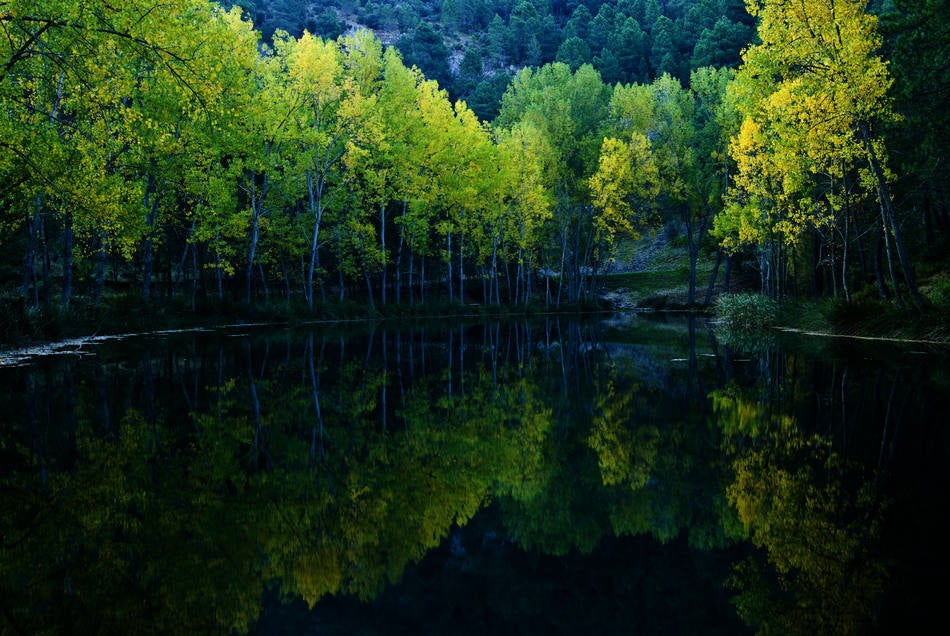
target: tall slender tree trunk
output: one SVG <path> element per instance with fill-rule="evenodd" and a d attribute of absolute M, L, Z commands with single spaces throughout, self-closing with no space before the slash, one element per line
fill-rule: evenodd
<path fill-rule="evenodd" d="M 833 295 L 835 299 L 839 298 L 841 292 L 839 288 L 838 269 L 838 260 L 834 244 L 829 246 L 830 271 L 832 283 Z"/>
<path fill-rule="evenodd" d="M 185 280 L 185 266 L 188 261 L 188 256 L 191 246 L 187 239 L 186 239 L 184 247 L 175 272 L 176 276 L 175 277 L 172 296 L 177 297 L 183 288 Z"/>
<path fill-rule="evenodd" d="M 36 196 L 34 200 L 34 210 L 26 215 L 27 246 L 24 264 L 24 272 L 22 286 L 22 296 L 27 303 L 31 301 L 33 306 L 39 306 L 39 298 L 35 267 L 36 250 L 41 211 L 41 196 Z"/>
<path fill-rule="evenodd" d="M 558 283 L 558 291 L 556 301 L 556 307 L 560 308 L 565 275 L 566 273 L 566 265 L 567 243 L 568 239 L 566 226 L 562 226 L 562 245 Z"/>
<path fill-rule="evenodd" d="M 729 293 L 730 291 L 731 276 L 732 266 L 732 260 L 731 255 L 727 254 L 725 256 L 725 263 L 723 277 L 723 293 Z"/>
<path fill-rule="evenodd" d="M 570 297 L 571 302 L 575 303 L 579 302 L 581 296 L 582 284 L 581 278 L 582 272 L 581 240 L 580 213 L 575 220 L 575 227 L 573 233 L 573 246 L 570 263 L 571 267 L 571 274 Z"/>
<path fill-rule="evenodd" d="M 250 305 L 251 297 L 253 274 L 253 270 L 259 236 L 259 217 L 255 208 L 252 212 L 252 222 L 250 242 L 248 254 L 248 261 L 246 271 L 246 302 Z"/>
<path fill-rule="evenodd" d="M 96 273 L 94 287 L 94 306 L 99 307 L 104 280 L 104 275 L 106 256 L 106 233 L 104 230 L 100 232 L 99 241 L 99 248 L 97 252 L 96 265 Z"/>
<path fill-rule="evenodd" d="M 877 232 L 877 238 L 875 245 L 873 263 L 874 271 L 879 297 L 882 300 L 886 300 L 888 296 L 887 290 L 882 269 L 882 247 L 884 240 L 883 232 Z"/>
<path fill-rule="evenodd" d="M 716 261 L 711 275 L 710 276 L 703 304 L 707 306 L 710 304 L 718 274 L 723 258 L 723 253 L 720 247 L 716 252 Z"/>
<path fill-rule="evenodd" d="M 550 272 L 546 271 L 544 275 L 545 277 L 545 307 L 547 310 L 550 306 L 552 297 L 550 285 Z"/>
<path fill-rule="evenodd" d="M 402 273 L 402 261 L 405 239 L 404 223 L 400 228 L 396 260 L 394 266 L 394 289 L 395 301 L 397 305 L 401 303 Z M 404 200 L 403 207 L 402 218 L 405 219 L 406 207 L 406 203 Z"/>
<path fill-rule="evenodd" d="M 524 265 L 523 260 L 523 250 L 519 246 L 518 255 L 518 264 L 515 281 L 514 305 L 518 305 L 521 298 L 521 294 L 523 287 Z"/>
<path fill-rule="evenodd" d="M 465 300 L 464 291 L 464 234 L 461 228 L 459 232 L 458 250 L 459 254 L 458 259 L 458 264 L 459 270 L 458 274 L 459 288 L 458 294 L 459 304 L 464 304 Z M 463 211 L 463 222 L 464 220 L 464 209 Z"/>
<path fill-rule="evenodd" d="M 151 284 L 154 258 L 153 249 L 153 236 L 160 200 L 157 190 L 157 185 L 153 176 L 149 175 L 147 181 L 143 202 L 145 210 L 145 235 L 143 243 L 143 286 L 142 290 L 144 303 L 149 304 L 151 297 Z"/>
<path fill-rule="evenodd" d="M 414 302 L 413 286 L 414 284 L 414 267 L 415 257 L 413 249 L 413 243 L 412 238 L 410 235 L 409 246 L 409 253 L 408 258 L 409 262 L 408 281 L 408 287 L 407 292 L 409 296 L 409 304 L 413 306 Z"/>
<path fill-rule="evenodd" d="M 42 268 L 43 290 L 43 305 L 48 308 L 51 303 L 51 298 L 52 292 L 50 280 L 51 258 L 50 253 L 48 224 L 46 222 L 45 215 L 40 215 L 41 222 L 40 227 L 42 246 Z"/>
<path fill-rule="evenodd" d="M 285 254 L 282 251 L 278 256 L 278 265 L 280 272 L 280 277 L 283 283 L 283 297 L 285 301 L 290 301 L 292 296 L 292 284 L 290 275 L 286 260 Z"/>
<path fill-rule="evenodd" d="M 318 284 L 320 292 L 321 302 L 326 304 L 326 287 L 325 276 L 320 276 Z M 317 257 L 317 267 L 320 268 L 319 259 L 319 251 Z"/>
<path fill-rule="evenodd" d="M 223 264 L 221 263 L 219 247 L 221 240 L 220 233 L 216 232 L 215 250 L 214 248 L 217 290 L 218 302 L 219 306 L 223 305 Z"/>
<path fill-rule="evenodd" d="M 842 287 L 846 302 L 851 302 L 851 296 L 848 281 L 849 236 L 850 225 L 847 220 L 848 211 L 846 207 L 845 216 L 845 221 L 842 239 L 841 279 L 842 283 Z"/>
<path fill-rule="evenodd" d="M 386 202 L 380 204 L 380 233 L 382 257 L 381 286 L 381 303 L 384 307 L 387 303 L 387 290 L 388 278 L 387 274 L 388 270 L 386 242 Z"/>
<path fill-rule="evenodd" d="M 262 263 L 258 262 L 258 269 L 261 279 L 264 293 L 265 303 L 269 303 L 270 300 L 269 295 L 269 288 L 267 279 Z"/>
<path fill-rule="evenodd" d="M 450 305 L 453 301 L 453 291 L 452 250 L 452 233 L 451 230 L 447 232 L 447 276 L 449 299 Z"/>
<path fill-rule="evenodd" d="M 376 307 L 374 299 L 374 293 L 369 272 L 364 268 L 363 275 L 364 273 L 364 279 L 367 289 L 367 294 L 368 300 L 371 308 L 375 313 Z"/>
<path fill-rule="evenodd" d="M 72 212 L 66 212 L 64 217 L 63 242 L 63 274 L 62 303 L 63 307 L 68 308 L 71 300 L 72 285 L 73 279 L 73 243 L 74 239 L 73 218 Z"/>
<path fill-rule="evenodd" d="M 906 252 L 899 223 L 897 221 L 887 179 L 874 147 L 867 122 L 861 122 L 860 129 L 865 146 L 870 169 L 874 176 L 885 234 L 890 230 L 901 267 L 912 301 L 920 313 L 925 313 L 925 304 L 918 290 L 913 267 Z"/>
<path fill-rule="evenodd" d="M 535 265 L 534 258 L 529 254 L 527 258 L 525 277 L 525 286 L 524 301 L 526 306 L 531 302 L 533 285 L 533 273 L 535 270 Z"/>
<path fill-rule="evenodd" d="M 308 306 L 312 310 L 314 305 L 313 294 L 313 283 L 314 275 L 318 262 L 319 234 L 323 211 L 322 192 L 322 181 L 315 185 L 313 173 L 308 170 L 306 174 L 309 206 L 314 219 L 311 243 L 310 257 L 305 288 L 305 296 Z"/>
<path fill-rule="evenodd" d="M 695 303 L 696 289 L 696 272 L 699 250 L 699 244 L 701 236 L 705 229 L 705 215 L 700 225 L 698 235 L 694 236 L 694 224 L 691 212 L 687 207 L 684 211 L 684 218 L 687 236 L 688 256 L 689 262 L 688 291 L 687 304 L 692 307 Z"/>
<path fill-rule="evenodd" d="M 424 305 L 426 297 L 425 294 L 426 286 L 425 265 L 426 261 L 424 255 L 420 255 L 420 300 Z"/>
<path fill-rule="evenodd" d="M 198 265 L 198 246 L 197 244 L 193 246 L 192 253 L 192 275 L 190 301 L 190 306 L 193 313 L 196 309 L 196 298 L 199 284 L 200 272 Z"/>
<path fill-rule="evenodd" d="M 177 268 L 177 282 L 175 286 L 175 291 L 174 295 L 177 296 L 179 291 L 183 289 L 184 283 L 186 279 L 186 264 L 188 260 L 188 255 L 190 251 L 195 251 L 198 247 L 192 243 L 192 239 L 196 223 L 196 220 L 193 220 L 185 240 L 185 246 L 182 252 L 182 255 Z"/>
<path fill-rule="evenodd" d="M 372 310 L 376 312 L 376 307 L 374 299 L 374 294 L 371 281 L 369 274 L 367 262 L 365 255 L 365 247 L 362 236 L 360 236 L 359 243 L 361 260 L 363 264 L 363 271 L 364 279 L 367 289 L 368 301 Z"/>
<path fill-rule="evenodd" d="M 258 188 L 257 181 L 257 175 L 253 175 L 249 191 L 252 215 L 251 232 L 246 273 L 246 301 L 250 305 L 253 276 L 253 272 L 260 233 L 260 218 L 263 214 L 264 201 L 269 185 L 267 174 L 262 177 L 262 183 Z"/>
<path fill-rule="evenodd" d="M 486 304 L 490 304 L 492 300 L 492 296 L 493 290 L 496 296 L 498 292 L 497 288 L 498 284 L 497 270 L 498 238 L 497 232 L 492 241 L 492 249 L 491 266 L 489 274 L 489 285 L 488 294 L 486 297 Z"/>

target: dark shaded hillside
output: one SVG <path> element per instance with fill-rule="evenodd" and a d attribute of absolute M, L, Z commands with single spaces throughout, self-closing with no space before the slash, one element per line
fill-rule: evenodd
<path fill-rule="evenodd" d="M 575 69 L 588 62 L 594 66 L 607 84 L 634 82 L 646 83 L 666 72 L 686 82 L 692 69 L 702 66 L 735 66 L 741 50 L 753 37 L 754 25 L 741 0 L 550 0 L 417 0 L 409 2 L 390 0 L 331 0 L 322 3 L 311 0 L 223 0 L 224 7 L 241 6 L 267 40 L 278 28 L 299 37 L 304 30 L 331 39 L 359 27 L 371 28 L 384 43 L 398 47 L 408 65 L 417 65 L 429 78 L 436 79 L 455 98 L 463 98 L 480 117 L 491 120 L 497 113 L 498 102 L 514 71 L 525 66 L 538 66 L 555 61 L 565 62 Z"/>

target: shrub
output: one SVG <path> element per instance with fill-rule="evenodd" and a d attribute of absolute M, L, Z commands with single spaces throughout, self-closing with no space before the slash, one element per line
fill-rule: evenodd
<path fill-rule="evenodd" d="M 715 308 L 716 316 L 726 325 L 732 328 L 747 329 L 765 327 L 774 324 L 778 315 L 779 305 L 775 300 L 760 294 L 739 293 L 735 294 L 723 294 L 716 302 Z"/>
<path fill-rule="evenodd" d="M 950 305 L 950 274 L 944 272 L 940 272 L 931 277 L 929 281 L 925 284 L 921 285 L 920 291 L 930 303 L 936 306 L 943 306 Z"/>

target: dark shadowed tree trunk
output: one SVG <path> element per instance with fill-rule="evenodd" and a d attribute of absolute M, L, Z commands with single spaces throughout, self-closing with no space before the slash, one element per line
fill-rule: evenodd
<path fill-rule="evenodd" d="M 890 243 L 889 236 L 893 238 L 894 245 L 908 289 L 914 304 L 922 314 L 925 310 L 925 305 L 918 289 L 912 264 L 907 256 L 900 226 L 897 221 L 889 188 L 884 170 L 877 156 L 867 122 L 862 122 L 859 127 L 864 143 L 870 169 L 875 181 L 885 238 L 885 244 L 890 261 Z M 897 297 L 898 292 L 892 270 L 892 283 L 895 287 L 894 292 Z"/>
<path fill-rule="evenodd" d="M 26 215 L 27 241 L 27 246 L 24 264 L 24 272 L 22 286 L 22 298 L 34 306 L 39 306 L 39 292 L 36 278 L 35 263 L 38 234 L 41 221 L 41 197 L 37 196 L 34 200 L 34 210 Z"/>

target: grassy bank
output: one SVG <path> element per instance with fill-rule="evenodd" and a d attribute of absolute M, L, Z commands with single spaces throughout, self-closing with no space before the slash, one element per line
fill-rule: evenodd
<path fill-rule="evenodd" d="M 704 303 L 709 279 L 712 269 L 708 265 L 697 269 L 695 301 L 691 308 L 688 302 L 688 290 L 689 270 L 687 266 L 676 265 L 671 269 L 662 269 L 612 274 L 605 277 L 604 286 L 607 298 L 614 300 L 620 309 L 674 310 L 699 309 Z M 721 290 L 718 284 L 714 289 L 714 294 L 718 294 Z"/>
<path fill-rule="evenodd" d="M 950 306 L 929 301 L 927 310 L 923 313 L 912 307 L 900 307 L 894 303 L 864 297 L 848 302 L 838 299 L 801 300 L 778 302 L 757 294 L 746 293 L 723 296 L 716 304 L 714 312 L 724 328 L 739 330 L 774 329 L 818 335 L 855 338 L 899 340 L 940 343 L 950 343 Z"/>
<path fill-rule="evenodd" d="M 729 302 L 724 302 L 721 275 L 714 285 L 710 305 L 704 305 L 708 284 L 715 265 L 708 253 L 702 255 L 697 267 L 695 305 L 688 306 L 688 254 L 681 246 L 641 242 L 637 249 L 651 252 L 650 258 L 642 261 L 640 269 L 607 275 L 603 284 L 606 295 L 616 308 L 623 310 L 695 310 L 707 312 L 739 328 L 755 328 L 762 327 L 844 337 L 878 338 L 950 343 L 950 272 L 950 259 L 929 258 L 930 268 L 918 271 L 919 288 L 927 306 L 923 314 L 906 302 L 903 307 L 892 301 L 879 300 L 875 289 L 867 288 L 854 294 L 850 302 L 840 298 L 816 298 L 801 296 L 779 302 L 770 301 L 758 295 L 758 275 L 753 271 L 733 268 Z"/>

